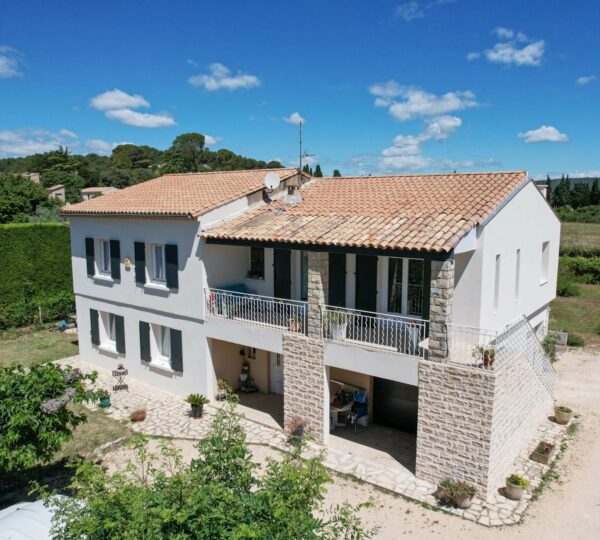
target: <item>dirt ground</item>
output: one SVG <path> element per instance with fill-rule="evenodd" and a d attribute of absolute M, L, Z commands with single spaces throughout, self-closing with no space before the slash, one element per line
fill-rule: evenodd
<path fill-rule="evenodd" d="M 569 406 L 581 415 L 581 428 L 557 467 L 560 477 L 546 488 L 540 499 L 529 507 L 523 523 L 514 527 L 486 528 L 439 511 L 427 509 L 369 485 L 337 476 L 327 491 L 326 506 L 348 503 L 356 504 L 368 500 L 374 505 L 360 511 L 366 527 L 380 527 L 376 539 L 387 540 L 409 535 L 417 540 L 435 538 L 457 538 L 468 534 L 471 540 L 497 540 L 519 538 L 530 540 L 571 540 L 600 538 L 600 492 L 596 485 L 600 475 L 600 353 L 581 350 L 563 353 L 557 363 L 558 381 L 556 393 L 558 402 Z M 113 470 L 120 468 L 130 454 L 121 447 L 105 455 L 105 463 Z M 254 461 L 262 464 L 268 455 L 277 458 L 278 452 L 267 447 L 251 446 Z M 177 445 L 187 461 L 196 455 L 194 444 L 188 441 L 176 441 Z M 157 448 L 154 440 L 150 448 Z"/>

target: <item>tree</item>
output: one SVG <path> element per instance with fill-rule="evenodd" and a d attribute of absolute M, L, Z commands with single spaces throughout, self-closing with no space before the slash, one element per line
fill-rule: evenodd
<path fill-rule="evenodd" d="M 355 539 L 370 538 L 374 531 L 365 530 L 356 514 L 361 505 L 339 507 L 327 512 L 323 505 L 325 484 L 331 480 L 320 457 L 302 459 L 302 444 L 280 460 L 268 460 L 264 474 L 258 475 L 246 443 L 246 436 L 233 402 L 217 411 L 209 433 L 198 444 L 199 456 L 188 465 L 184 464 L 180 453 L 167 441 L 163 441 L 159 456 L 149 453 L 146 439 L 138 435 L 131 444 L 136 454 L 136 463 L 128 466 L 128 474 L 110 474 L 103 468 L 86 461 L 78 466 L 73 484 L 74 498 L 51 499 L 59 510 L 54 514 L 52 531 L 53 537 L 68 540 L 83 538 L 176 538 L 181 540 L 201 538 L 220 539 Z M 155 466 L 159 461 L 165 462 L 168 473 Z"/>
<path fill-rule="evenodd" d="M 205 139 L 204 135 L 192 132 L 179 135 L 174 140 L 171 147 L 168 151 L 169 155 L 168 159 L 179 169 L 184 169 L 180 172 L 197 172 L 201 170 L 202 156 L 204 151 Z"/>
<path fill-rule="evenodd" d="M 554 207 L 560 207 L 565 206 L 570 204 L 570 184 L 568 180 L 563 175 L 553 194 L 554 200 Z"/>
<path fill-rule="evenodd" d="M 51 205 L 47 192 L 42 186 L 18 175 L 6 174 L 0 174 L 0 223 L 23 222 L 27 222 L 30 215 L 34 214 L 39 207 Z"/>
<path fill-rule="evenodd" d="M 74 428 L 87 420 L 85 414 L 67 406 L 70 402 L 77 403 L 95 400 L 99 397 L 99 391 L 86 390 L 86 384 L 94 382 L 96 378 L 96 373 L 85 374 L 76 369 L 68 367 L 63 368 L 51 362 L 28 366 L 14 365 L 0 368 L 0 472 L 17 470 L 33 466 L 37 463 L 50 461 L 63 444 L 72 438 Z"/>
<path fill-rule="evenodd" d="M 593 181 L 590 193 L 590 204 L 593 205 L 599 205 L 600 203 L 600 192 L 599 181 L 597 178 Z"/>
<path fill-rule="evenodd" d="M 76 172 L 64 170 L 50 170 L 50 171 L 43 173 L 41 177 L 41 184 L 47 188 L 59 184 L 63 184 L 65 187 L 65 194 L 66 202 L 75 203 L 81 201 L 81 190 L 85 185 L 83 178 Z"/>
<path fill-rule="evenodd" d="M 317 164 L 315 168 L 314 175 L 316 177 L 323 177 L 323 175 L 322 171 L 320 167 L 320 164 Z"/>
<path fill-rule="evenodd" d="M 549 175 L 547 175 L 546 186 L 546 197 L 548 204 L 552 205 L 553 201 L 552 192 L 552 186 L 551 181 Z"/>
<path fill-rule="evenodd" d="M 577 182 L 574 186 L 570 194 L 570 203 L 572 207 L 576 209 L 590 204 L 591 194 L 589 185 L 587 183 Z"/>
<path fill-rule="evenodd" d="M 338 169 L 334 169 L 333 172 L 333 177 L 340 177 L 342 176 L 340 171 Z"/>

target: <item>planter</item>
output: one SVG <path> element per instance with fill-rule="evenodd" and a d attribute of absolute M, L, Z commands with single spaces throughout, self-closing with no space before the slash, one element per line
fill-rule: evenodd
<path fill-rule="evenodd" d="M 346 338 L 347 322 L 339 323 L 330 322 L 329 327 L 331 339 L 340 341 L 344 341 Z"/>
<path fill-rule="evenodd" d="M 191 405 L 191 414 L 192 418 L 201 418 L 203 414 L 203 405 Z"/>
<path fill-rule="evenodd" d="M 288 322 L 288 328 L 290 332 L 299 333 L 303 332 L 302 331 L 301 322 L 296 319 L 290 318 Z"/>
<path fill-rule="evenodd" d="M 298 427 L 290 433 L 289 442 L 291 444 L 297 446 L 299 446 L 302 442 L 304 435 L 304 427 Z"/>
<path fill-rule="evenodd" d="M 540 463 L 546 465 L 551 461 L 554 456 L 556 449 L 555 445 L 549 443 L 541 442 L 532 453 L 530 456 L 530 459 Z"/>
<path fill-rule="evenodd" d="M 519 500 L 523 497 L 524 489 L 522 486 L 513 484 L 507 481 L 504 493 L 507 498 L 513 500 Z"/>
<path fill-rule="evenodd" d="M 100 400 L 100 407 L 102 408 L 106 408 L 110 407 L 110 396 L 101 396 L 99 402 Z"/>
<path fill-rule="evenodd" d="M 218 401 L 222 401 L 226 399 L 227 395 L 227 390 L 225 390 L 219 389 L 216 394 L 215 399 Z"/>
<path fill-rule="evenodd" d="M 130 417 L 132 423 L 133 422 L 141 422 L 145 420 L 146 416 L 146 411 L 144 410 L 137 410 L 132 413 Z"/>
<path fill-rule="evenodd" d="M 563 410 L 559 407 L 558 406 L 555 410 L 555 420 L 557 424 L 564 425 L 568 424 L 571 419 L 573 415 L 573 410 L 572 412 L 569 408 L 569 412 L 567 412 Z"/>
<path fill-rule="evenodd" d="M 469 495 L 456 495 L 454 498 L 454 503 L 458 508 L 462 509 L 466 509 L 470 508 L 473 502 L 473 496 Z"/>

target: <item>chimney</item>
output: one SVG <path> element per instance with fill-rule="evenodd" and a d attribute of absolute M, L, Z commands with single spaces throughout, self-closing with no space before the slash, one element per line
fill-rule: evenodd
<path fill-rule="evenodd" d="M 294 205 L 298 204 L 302 202 L 302 197 L 300 193 L 298 188 L 294 185 L 289 184 L 287 190 L 288 188 L 287 194 L 283 202 L 287 205 Z"/>

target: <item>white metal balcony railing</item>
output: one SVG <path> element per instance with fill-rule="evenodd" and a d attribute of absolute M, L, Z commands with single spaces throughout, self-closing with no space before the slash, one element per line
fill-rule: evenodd
<path fill-rule="evenodd" d="M 295 300 L 281 299 L 246 293 L 242 293 L 213 288 L 205 289 L 206 309 L 207 316 L 217 318 L 231 319 L 241 322 L 247 322 L 257 326 L 281 328 L 295 333 L 306 333 L 307 303 Z"/>
<path fill-rule="evenodd" d="M 428 337 L 429 321 L 390 314 L 377 313 L 332 306 L 322 306 L 322 335 L 324 339 L 341 342 L 359 343 L 391 350 L 413 356 L 424 358 L 426 353 L 426 349 L 423 341 Z"/>
<path fill-rule="evenodd" d="M 503 359 L 497 341 L 498 334 L 497 332 L 474 327 L 452 324 L 447 324 L 448 346 L 448 361 L 454 363 L 471 367 L 480 367 L 490 369 L 498 369 Z"/>

